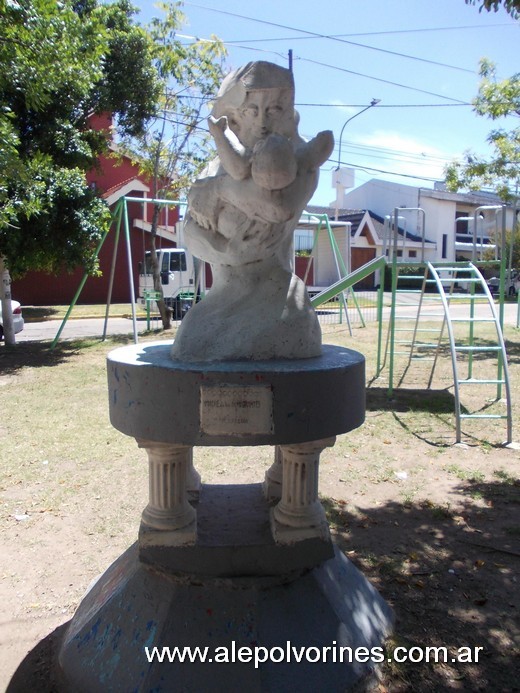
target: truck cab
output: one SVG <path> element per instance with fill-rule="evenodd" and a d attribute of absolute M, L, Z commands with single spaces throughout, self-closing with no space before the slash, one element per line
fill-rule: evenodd
<path fill-rule="evenodd" d="M 195 270 L 193 258 L 189 252 L 182 248 L 168 248 L 157 251 L 162 290 L 166 305 L 171 309 L 174 319 L 181 319 L 193 303 L 195 292 Z M 144 261 L 139 264 L 139 294 L 138 303 L 146 308 L 147 297 L 154 289 L 151 256 L 151 251 L 146 251 Z M 154 302 L 151 307 L 156 307 Z"/>

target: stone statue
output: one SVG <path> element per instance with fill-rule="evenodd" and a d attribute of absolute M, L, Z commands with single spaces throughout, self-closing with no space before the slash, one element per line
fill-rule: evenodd
<path fill-rule="evenodd" d="M 172 358 L 184 361 L 254 360 L 313 357 L 321 354 L 321 330 L 304 285 L 292 272 L 293 234 L 302 212 L 316 189 L 320 165 L 331 155 L 334 137 L 330 131 L 321 132 L 308 143 L 298 133 L 298 115 L 294 108 L 294 81 L 290 70 L 263 61 L 250 63 L 227 76 L 221 85 L 209 123 L 210 132 L 215 140 L 217 155 L 190 189 L 185 224 L 185 244 L 193 255 L 212 264 L 213 285 L 204 299 L 190 310 L 181 324 L 172 348 Z"/>

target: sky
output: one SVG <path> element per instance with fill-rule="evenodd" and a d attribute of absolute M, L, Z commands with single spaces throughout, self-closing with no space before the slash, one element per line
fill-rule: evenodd
<path fill-rule="evenodd" d="M 478 11 L 478 6 L 466 5 L 463 0 L 334 0 L 289 2 L 285 0 L 203 0 L 199 3 L 185 0 L 182 7 L 188 21 L 179 32 L 189 41 L 194 37 L 209 40 L 213 34 L 223 41 L 228 52 L 226 64 L 232 70 L 253 60 L 266 60 L 287 67 L 291 56 L 296 88 L 296 107 L 300 115 L 299 133 L 308 140 L 322 130 L 333 130 L 336 148 L 321 170 L 319 184 L 311 203 L 326 206 L 336 198 L 331 179 L 338 165 L 355 168 L 354 188 L 372 179 L 394 181 L 402 184 L 432 188 L 435 180 L 443 180 L 443 166 L 469 150 L 483 156 L 490 154 L 486 139 L 492 128 L 513 126 L 512 118 L 493 122 L 474 113 L 470 101 L 477 95 L 479 80 L 479 60 L 484 57 L 496 63 L 498 79 L 507 78 L 520 70 L 520 22 L 515 22 L 502 8 L 497 12 Z M 136 20 L 144 24 L 161 13 L 152 0 L 133 0 L 140 12 Z M 361 113 L 376 98 L 381 102 Z"/>

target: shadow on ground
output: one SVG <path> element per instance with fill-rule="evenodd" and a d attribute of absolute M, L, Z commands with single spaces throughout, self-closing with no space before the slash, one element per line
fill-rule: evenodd
<path fill-rule="evenodd" d="M 520 567 L 520 482 L 503 473 L 500 481 L 491 483 L 464 482 L 456 489 L 466 497 L 463 508 L 453 512 L 448 505 L 388 503 L 380 507 L 351 512 L 347 503 L 328 498 L 323 501 L 337 542 L 349 557 L 377 587 L 396 612 L 396 633 L 389 645 L 389 654 L 395 646 L 414 647 L 448 647 L 448 663 L 394 663 L 385 665 L 383 691 L 520 691 L 517 674 L 520 651 L 520 592 L 517 580 Z M 452 662 L 461 647 L 482 647 L 478 663 Z"/>
<path fill-rule="evenodd" d="M 68 361 L 103 340 L 92 337 L 84 339 L 60 341 L 52 350 L 50 341 L 20 342 L 12 346 L 0 345 L 0 375 L 13 375 L 27 368 L 51 367 L 56 366 Z M 129 344 L 129 335 L 116 335 L 110 337 L 109 345 Z"/>
<path fill-rule="evenodd" d="M 379 692 L 498 691 L 518 691 L 517 668 L 520 651 L 520 595 L 517 578 L 520 567 L 520 482 L 503 471 L 496 482 L 464 481 L 456 489 L 466 499 L 455 513 L 447 503 L 441 506 L 426 502 L 419 504 L 387 503 L 377 508 L 351 508 L 348 503 L 330 498 L 323 499 L 335 540 L 351 561 L 368 577 L 394 609 L 396 616 L 396 630 L 387 647 L 387 657 L 395 657 L 397 647 L 405 647 L 414 658 L 413 662 L 386 662 Z M 57 629 L 35 647 L 20 665 L 7 689 L 7 693 L 24 693 L 30 690 L 46 693 L 60 693 L 51 665 L 65 625 Z M 448 659 L 436 663 L 420 661 L 422 654 L 428 648 L 446 648 Z M 478 662 L 468 661 L 468 651 L 473 656 L 478 651 Z M 455 661 L 460 652 L 466 661 Z"/>

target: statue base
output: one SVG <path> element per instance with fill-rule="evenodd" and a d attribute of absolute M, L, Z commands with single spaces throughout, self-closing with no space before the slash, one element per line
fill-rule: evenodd
<path fill-rule="evenodd" d="M 154 342 L 114 350 L 107 359 L 111 424 L 124 433 L 133 436 L 149 456 L 150 500 L 143 512 L 138 540 L 92 585 L 60 640 L 55 672 L 60 692 L 181 690 L 324 691 L 362 690 L 371 686 L 383 656 L 383 643 L 392 628 L 391 609 L 361 573 L 332 544 L 325 514 L 318 497 L 319 454 L 334 444 L 336 434 L 348 432 L 363 423 L 365 407 L 364 357 L 351 350 L 325 345 L 321 356 L 296 360 L 187 363 L 171 360 L 169 342 Z M 196 445 L 274 445 L 274 463 L 259 484 L 215 486 L 201 484 L 192 460 Z"/>
<path fill-rule="evenodd" d="M 181 690 L 186 691 L 219 690 L 277 691 L 284 690 L 341 692 L 368 689 L 377 678 L 377 664 L 383 660 L 383 642 L 392 627 L 392 611 L 363 575 L 338 551 L 319 566 L 296 577 L 280 575 L 269 580 L 255 577 L 217 578 L 178 575 L 146 565 L 139 560 L 138 548 L 135 544 L 115 562 L 87 593 L 63 637 L 58 660 L 59 691 L 65 692 Z"/>

